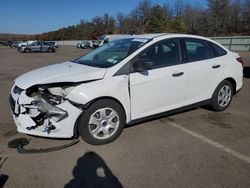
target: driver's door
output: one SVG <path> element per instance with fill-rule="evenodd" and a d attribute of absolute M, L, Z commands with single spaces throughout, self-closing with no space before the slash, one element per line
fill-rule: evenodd
<path fill-rule="evenodd" d="M 154 63 L 153 69 L 141 72 L 137 72 L 134 70 L 130 75 L 130 82 L 131 104 L 131 114 L 132 120 L 156 114 L 170 110 L 182 107 L 184 104 L 186 93 L 186 83 L 185 64 L 182 64 L 180 60 L 179 39 L 167 39 L 151 46 L 139 55 L 136 59 L 146 58 Z"/>

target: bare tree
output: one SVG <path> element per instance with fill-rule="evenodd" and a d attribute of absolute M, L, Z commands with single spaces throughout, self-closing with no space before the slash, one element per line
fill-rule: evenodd
<path fill-rule="evenodd" d="M 243 29 L 242 29 L 244 34 L 250 34 L 250 28 L 249 30 L 250 26 L 250 0 L 244 0 L 242 4 L 242 19 Z"/>
<path fill-rule="evenodd" d="M 230 19 L 231 17 L 230 23 L 231 21 L 230 26 L 231 26 L 230 31 L 234 33 L 238 33 L 241 29 L 242 26 L 240 22 L 241 22 L 242 17 L 241 16 L 241 8 L 242 10 L 241 4 L 241 0 L 235 0 L 232 2 L 231 9 L 231 14 Z"/>
<path fill-rule="evenodd" d="M 137 7 L 136 7 L 131 11 L 130 16 L 131 19 L 134 20 L 137 25 L 137 32 L 139 33 L 143 31 L 144 29 L 144 27 L 150 16 L 152 7 L 152 3 L 148 0 L 142 0 L 144 1 L 140 1 Z"/>
<path fill-rule="evenodd" d="M 203 10 L 199 7 L 194 7 L 190 5 L 187 5 L 185 8 L 183 18 L 183 20 L 185 24 L 186 27 L 187 25 L 186 32 L 192 34 L 196 34 L 200 33 L 201 28 L 201 24 L 202 20 L 201 19 L 203 15 Z M 204 21 L 203 25 L 203 27 L 205 23 Z"/>
<path fill-rule="evenodd" d="M 230 26 L 230 0 L 208 0 L 208 12 L 209 17 L 208 21 L 209 23 L 210 31 L 209 31 L 211 35 L 215 35 L 215 36 L 219 35 L 223 35 L 228 32 L 228 30 Z"/>

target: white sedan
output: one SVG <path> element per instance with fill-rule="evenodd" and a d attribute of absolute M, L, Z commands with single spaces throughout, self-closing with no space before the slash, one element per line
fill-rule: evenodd
<path fill-rule="evenodd" d="M 10 102 L 15 123 L 19 132 L 37 136 L 67 138 L 80 136 L 87 142 L 95 145 L 106 144 L 116 139 L 121 133 L 125 125 L 133 123 L 160 115 L 161 116 L 166 114 L 196 106 L 209 105 L 216 111 L 222 111 L 228 108 L 233 97 L 242 88 L 243 72 L 243 62 L 239 55 L 230 51 L 211 39 L 198 36 L 179 34 L 148 34 L 144 35 L 136 35 L 111 42 L 75 60 L 52 65 L 29 72 L 17 78 L 11 91 Z"/>

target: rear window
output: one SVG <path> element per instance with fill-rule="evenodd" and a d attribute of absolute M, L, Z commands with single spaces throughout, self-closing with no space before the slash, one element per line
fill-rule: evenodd
<path fill-rule="evenodd" d="M 212 49 L 215 56 L 217 57 L 222 56 L 227 54 L 227 52 L 222 48 L 215 44 L 211 42 L 209 42 L 210 45 Z"/>

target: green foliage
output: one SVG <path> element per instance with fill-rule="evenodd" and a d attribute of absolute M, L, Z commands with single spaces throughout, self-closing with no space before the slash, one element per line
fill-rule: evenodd
<path fill-rule="evenodd" d="M 150 33 L 156 33 L 165 32 L 167 27 L 167 19 L 164 11 L 162 7 L 158 5 L 152 8 L 151 13 L 149 17 L 149 18 L 145 24 L 145 32 Z"/>
<path fill-rule="evenodd" d="M 174 19 L 173 21 L 172 19 L 171 26 L 171 30 L 170 30 L 171 32 L 184 33 L 186 32 L 186 26 L 183 20 L 181 19 Z"/>

